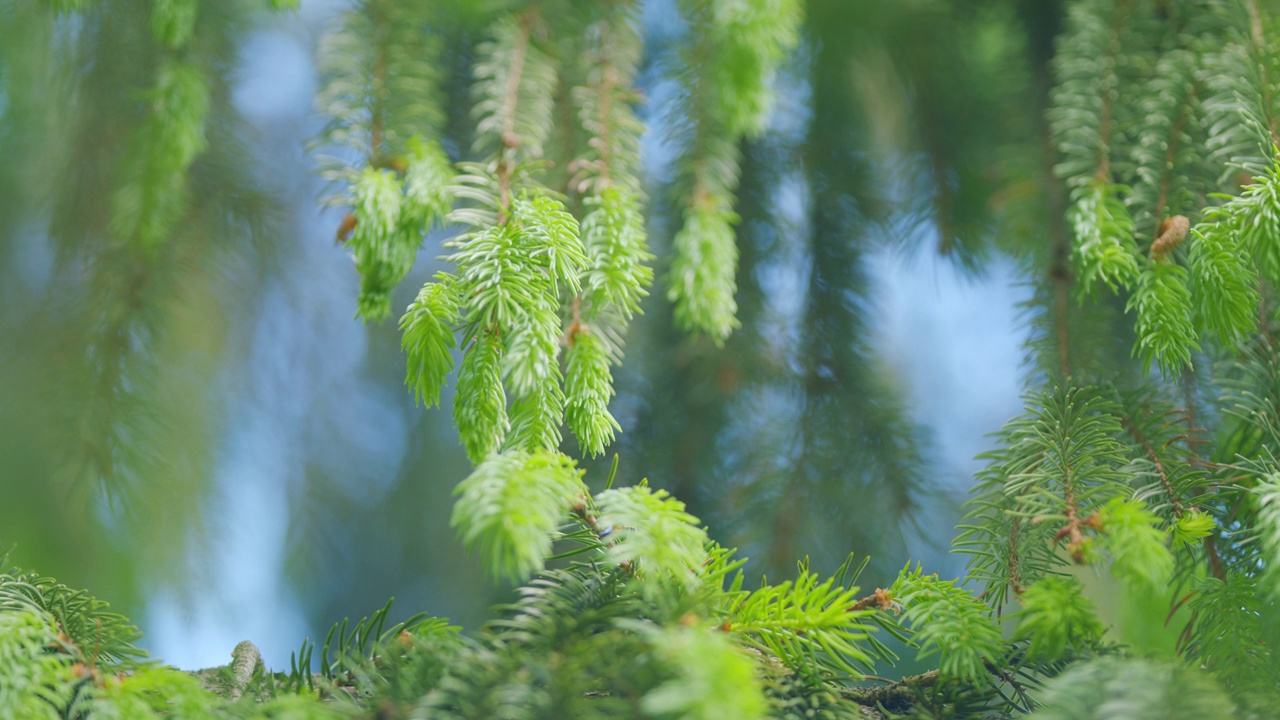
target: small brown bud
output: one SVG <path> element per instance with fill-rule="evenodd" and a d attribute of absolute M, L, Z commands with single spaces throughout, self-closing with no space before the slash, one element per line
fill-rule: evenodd
<path fill-rule="evenodd" d="M 1162 222 L 1159 235 L 1153 242 L 1151 248 L 1152 258 L 1157 259 L 1165 257 L 1183 242 L 1190 228 L 1188 217 L 1177 215 L 1166 219 Z"/>
<path fill-rule="evenodd" d="M 336 240 L 339 245 L 345 243 L 355 228 L 357 223 L 356 217 L 351 213 L 347 213 L 342 220 L 338 228 L 336 235 Z"/>

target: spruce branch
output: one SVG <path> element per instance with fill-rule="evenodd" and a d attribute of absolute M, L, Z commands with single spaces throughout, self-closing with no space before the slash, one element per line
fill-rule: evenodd
<path fill-rule="evenodd" d="M 1205 49 L 1206 66 L 1204 75 L 1207 92 L 1205 107 L 1209 131 L 1206 146 L 1220 169 L 1220 183 L 1238 174 L 1259 175 L 1270 164 L 1271 148 L 1280 143 L 1276 130 L 1278 114 L 1275 69 L 1278 56 L 1272 38 L 1274 31 L 1252 0 L 1242 0 L 1215 6 L 1223 30 L 1216 44 Z"/>
<path fill-rule="evenodd" d="M 720 629 L 732 632 L 745 644 L 778 658 L 794 672 L 804 677 L 819 678 L 833 672 L 859 677 L 871 667 L 873 657 L 862 646 L 872 629 L 865 620 L 873 604 L 890 601 L 882 590 L 868 597 L 869 602 L 855 601 L 857 587 L 842 587 L 833 576 L 821 581 L 803 562 L 796 580 L 774 585 L 764 582 L 760 588 L 749 593 L 740 592 L 740 577 L 725 596 L 725 617 Z"/>
<path fill-rule="evenodd" d="M 51 644 L 70 654 L 74 660 L 90 668 L 107 663 L 128 668 L 138 664 L 146 654 L 134 644 L 142 634 L 123 615 L 109 611 L 109 604 L 82 590 L 75 590 L 50 578 L 18 570 L 8 565 L 7 553 L 0 554 L 0 616 L 29 611 L 47 621 L 56 633 L 58 641 Z"/>
<path fill-rule="evenodd" d="M 579 120 L 589 139 L 575 163 L 577 169 L 575 185 L 579 192 L 598 194 L 609 186 L 622 185 L 636 190 L 639 186 L 639 136 L 644 126 L 636 117 L 634 107 L 641 99 L 633 84 L 642 49 L 641 39 L 635 28 L 638 9 L 634 2 L 620 2 L 604 11 L 604 15 L 588 27 L 583 62 L 584 84 L 572 89 L 573 100 L 578 109 Z"/>
<path fill-rule="evenodd" d="M 609 489 L 594 497 L 599 510 L 598 523 L 610 532 L 610 543 L 606 548 L 606 555 L 614 565 L 634 567 L 638 575 L 650 580 L 644 584 L 645 593 L 656 595 L 664 584 L 673 583 L 675 587 L 695 588 L 708 558 L 706 531 L 698 525 L 698 519 L 686 512 L 684 503 L 670 497 L 666 491 L 642 486 Z"/>
<path fill-rule="evenodd" d="M 1258 506 L 1256 517 L 1257 533 L 1257 541 L 1265 553 L 1268 560 L 1260 579 L 1263 585 L 1262 589 L 1272 598 L 1280 598 L 1280 559 L 1280 473 L 1273 472 L 1260 477 L 1256 486 L 1250 490 Z"/>
<path fill-rule="evenodd" d="M 419 26 L 419 0 L 396 3 L 383 0 L 365 0 L 343 15 L 321 45 L 320 67 L 325 82 L 316 103 L 331 120 L 312 142 L 313 147 L 345 146 L 356 158 L 319 157 L 321 174 L 335 191 L 323 202 L 352 207 L 338 228 L 337 239 L 351 250 L 362 281 L 356 316 L 376 323 L 392 316 L 391 293 L 411 270 L 426 231 L 445 216 L 454 202 L 449 190 L 453 174 L 452 163 L 435 139 L 445 119 L 438 99 L 440 82 L 436 60 L 441 52 L 439 43 Z"/>
<path fill-rule="evenodd" d="M 150 115 L 135 140 L 136 145 L 124 164 L 122 181 L 112 195 L 109 225 L 112 234 L 121 242 L 134 245 L 144 253 L 155 253 L 159 245 L 167 240 L 189 205 L 187 173 L 193 164 L 207 149 L 206 122 L 211 102 L 209 83 L 204 71 L 194 63 L 168 59 L 159 68 L 154 88 L 148 94 Z"/>
<path fill-rule="evenodd" d="M 1234 705 L 1210 676 L 1174 662 L 1105 656 L 1076 664 L 1049 684 L 1042 696 L 1043 706 L 1036 715 L 1047 720 L 1074 720 L 1079 718 L 1126 717 L 1139 718 L 1188 717 L 1225 719 L 1234 716 Z"/>
<path fill-rule="evenodd" d="M 522 163 L 541 156 L 543 143 L 550 132 L 552 117 L 552 99 L 557 83 L 556 69 L 550 58 L 533 46 L 533 35 L 540 19 L 536 8 L 530 8 L 515 17 L 503 17 L 491 27 L 491 39 L 480 46 L 475 69 L 475 104 L 472 112 L 477 117 L 475 151 L 492 159 L 491 170 L 496 181 L 497 223 L 505 225 L 518 179 L 518 168 Z"/>
<path fill-rule="evenodd" d="M 1129 202 L 1140 228 L 1152 238 L 1151 255 L 1165 256 L 1185 237 L 1190 217 L 1194 217 L 1203 203 L 1203 196 L 1214 189 L 1216 173 L 1203 154 L 1204 116 L 1202 107 L 1204 54 L 1196 48 L 1212 42 L 1213 33 L 1194 32 L 1175 23 L 1167 31 L 1174 46 L 1160 53 L 1146 80 L 1137 91 L 1140 95 L 1135 104 L 1145 126 L 1133 142 L 1131 156 L 1134 180 Z"/>
<path fill-rule="evenodd" d="M 1257 70 L 1260 76 L 1258 86 L 1262 107 L 1267 112 L 1266 128 L 1270 136 L 1270 145 L 1274 147 L 1280 144 L 1279 119 L 1274 115 L 1276 107 L 1274 100 L 1275 88 L 1269 78 L 1273 64 L 1264 61 L 1257 64 Z M 1254 51 L 1260 54 L 1268 52 L 1268 32 L 1264 25 L 1264 18 L 1256 0 L 1244 0 L 1249 19 L 1249 37 L 1252 42 Z"/>
<path fill-rule="evenodd" d="M 668 288 L 668 299 L 675 304 L 675 320 L 686 331 L 705 334 L 721 345 L 737 325 L 736 285 L 737 251 L 732 226 L 738 220 L 731 207 L 739 175 L 739 140 L 761 133 L 772 96 L 769 84 L 785 54 L 797 43 L 802 7 L 793 0 L 750 0 L 736 4 L 711 0 L 686 0 L 680 7 L 690 24 L 693 38 L 689 56 L 706 71 L 684 76 L 689 130 L 687 165 L 683 170 L 686 201 L 683 224 L 674 241 L 675 251 Z"/>
<path fill-rule="evenodd" d="M 645 633 L 657 653 L 672 669 L 670 678 L 645 694 L 640 704 L 644 712 L 657 717 L 684 718 L 691 720 L 715 720 L 726 717 L 742 718 L 746 720 L 763 720 L 766 716 L 767 706 L 761 690 L 756 670 L 747 655 L 718 633 L 695 627 L 678 626 L 660 629 L 646 629 Z"/>
<path fill-rule="evenodd" d="M 1026 652 L 1030 657 L 1052 661 L 1066 657 L 1071 650 L 1091 648 L 1104 633 L 1104 627 L 1098 619 L 1094 605 L 1083 595 L 1083 587 L 1074 578 L 1052 577 L 1041 578 L 1020 595 L 1022 609 L 1014 615 L 1019 621 L 1014 639 L 1029 641 Z"/>
<path fill-rule="evenodd" d="M 455 277 L 441 272 L 434 281 L 424 285 L 401 319 L 399 327 L 402 333 L 402 349 L 406 355 L 407 370 L 405 384 L 413 390 L 415 401 L 429 405 L 439 405 L 441 389 L 454 364 L 452 350 L 456 347 L 455 328 L 460 318 L 459 299 L 454 288 Z"/>
<path fill-rule="evenodd" d="M 1053 61 L 1058 82 L 1053 91 L 1050 115 L 1055 142 L 1064 159 L 1056 171 L 1074 189 L 1091 182 L 1102 184 L 1112 183 L 1113 127 L 1114 105 L 1118 95 L 1120 80 L 1118 76 L 1125 24 L 1132 21 L 1126 12 L 1124 0 L 1089 0 L 1072 4 L 1068 12 L 1066 34 Z"/>
<path fill-rule="evenodd" d="M 532 381 L 532 386 L 517 397 L 510 410 L 510 430 L 504 441 L 504 447 L 522 449 L 527 451 L 552 450 L 559 447 L 562 437 L 560 428 L 565 412 L 566 400 L 563 388 L 563 375 L 558 365 L 552 365 L 547 369 L 546 374 Z"/>
<path fill-rule="evenodd" d="M 1140 500 L 1115 497 L 1099 512 L 1098 526 L 1105 532 L 1107 549 L 1112 559 L 1111 572 L 1125 583 L 1138 590 L 1159 591 L 1165 589 L 1175 569 L 1175 558 L 1167 546 L 1169 531 L 1160 527 L 1160 519 L 1150 512 Z"/>
<path fill-rule="evenodd" d="M 506 396 L 501 377 L 501 341 L 496 332 L 480 329 L 465 352 L 459 371 L 453 411 L 453 418 L 469 458 L 477 465 L 491 454 L 499 450 L 510 426 Z"/>
<path fill-rule="evenodd" d="M 1256 579 L 1233 571 L 1223 578 L 1206 578 L 1197 583 L 1187 605 L 1192 616 L 1183 651 L 1188 656 L 1203 664 L 1231 690 L 1238 693 L 1260 690 L 1272 685 L 1280 676 L 1264 627 L 1266 614 L 1274 611 L 1274 606 L 1269 607 L 1265 592 Z"/>
<path fill-rule="evenodd" d="M 1052 394 L 1046 393 L 1035 396 L 1029 424 L 1017 428 L 1012 450 L 1019 454 L 1010 467 L 1006 491 L 1018 499 L 1013 512 L 1037 523 L 1059 518 L 1062 522 L 1053 538 L 1054 543 L 1068 538 L 1068 550 L 1076 562 L 1083 562 L 1091 551 L 1083 530 L 1096 527 L 1097 498 L 1116 493 L 1123 484 L 1119 468 L 1125 461 L 1123 447 L 1114 439 L 1119 423 L 1105 413 L 1112 405 L 1101 398 L 1075 388 L 1059 388 Z"/>
<path fill-rule="evenodd" d="M 955 581 L 941 581 L 936 574 L 926 576 L 918 565 L 913 572 L 909 562 L 901 572 L 891 591 L 904 607 L 903 619 L 915 632 L 915 641 L 921 648 L 921 657 L 939 655 L 939 677 L 975 684 L 985 680 L 987 663 L 999 662 L 1003 656 L 1002 649 L 1003 640 L 1000 630 L 983 605 L 969 592 L 955 586 Z"/>
<path fill-rule="evenodd" d="M 516 133 L 516 114 L 521 78 L 530 43 L 531 27 L 534 17 L 531 9 L 520 16 L 516 24 L 513 47 L 507 70 L 508 75 L 500 112 L 501 124 L 499 131 L 502 148 L 500 152 L 496 174 L 499 185 L 499 224 L 505 224 L 510 203 L 511 181 L 510 171 L 511 157 L 522 140 Z"/>
<path fill-rule="evenodd" d="M 580 323 L 572 326 L 566 358 L 565 386 L 567 401 L 565 412 L 566 421 L 586 455 L 601 455 L 621 428 L 607 407 L 614 393 L 611 365 L 615 361 L 607 344 L 585 325 Z"/>
<path fill-rule="evenodd" d="M 1187 268 L 1166 260 L 1152 262 L 1143 269 L 1126 305 L 1126 312 L 1136 312 L 1135 330 L 1137 338 L 1135 351 L 1141 354 L 1144 371 L 1148 371 L 1153 363 L 1157 363 L 1166 375 L 1174 376 L 1190 365 L 1192 353 L 1200 350 L 1200 342 L 1193 323 L 1193 306 Z"/>
<path fill-rule="evenodd" d="M 1133 240 L 1133 221 L 1126 207 L 1118 196 L 1119 187 L 1096 181 L 1076 191 L 1077 201 L 1068 213 L 1077 239 L 1071 255 L 1078 271 L 1080 294 L 1087 295 L 1093 290 L 1095 281 L 1100 280 L 1113 290 L 1129 286 L 1138 276 L 1139 270 L 1136 245 Z"/>
<path fill-rule="evenodd" d="M 550 553 L 555 533 L 573 506 L 587 491 L 572 460 L 560 454 L 546 451 L 509 450 L 488 456 L 453 492 L 457 497 L 451 521 L 468 551 L 479 553 L 486 571 L 498 578 L 525 579 L 541 569 Z"/>

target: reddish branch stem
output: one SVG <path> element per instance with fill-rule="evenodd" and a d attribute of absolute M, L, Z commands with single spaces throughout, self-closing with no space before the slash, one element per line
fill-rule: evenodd
<path fill-rule="evenodd" d="M 1104 81 L 1101 83 L 1102 101 L 1100 111 L 1099 132 L 1100 144 L 1096 179 L 1100 182 L 1107 182 L 1110 176 L 1109 137 L 1112 121 L 1112 99 L 1116 83 Z M 1107 50 L 1110 62 L 1103 66 L 1109 66 L 1114 80 L 1115 59 L 1120 51 L 1120 35 L 1119 26 L 1124 16 L 1123 3 L 1117 3 L 1112 19 L 1111 34 Z"/>
<path fill-rule="evenodd" d="M 1065 470 L 1063 478 L 1066 525 L 1059 530 L 1055 537 L 1055 543 L 1065 538 L 1069 539 L 1067 547 L 1075 563 L 1082 563 L 1084 559 L 1084 547 L 1085 539 L 1082 528 L 1086 526 L 1095 528 L 1100 527 L 1097 512 L 1085 519 L 1080 519 L 1074 485 L 1071 479 L 1071 470 L 1069 466 Z"/>
<path fill-rule="evenodd" d="M 1175 515 L 1181 517 L 1185 511 L 1183 506 L 1170 482 L 1166 471 L 1156 452 L 1146 437 L 1140 431 L 1130 418 L 1122 415 L 1121 420 L 1123 424 L 1133 437 L 1140 443 L 1149 459 L 1155 467 L 1159 476 L 1162 486 L 1173 507 Z"/>
<path fill-rule="evenodd" d="M 387 90 L 387 20 L 384 7 L 380 4 L 374 4 L 370 11 L 375 33 L 370 105 L 371 120 L 370 125 L 370 144 L 368 160 L 371 165 L 376 165 L 383 154 L 382 146 L 383 142 L 386 109 L 385 105 Z"/>
<path fill-rule="evenodd" d="M 1020 518 L 1014 518 L 1012 523 L 1010 532 L 1009 555 L 1010 577 L 1010 584 L 1015 594 L 1020 595 L 1023 591 L 1020 581 L 1019 574 L 1017 549 L 1018 541 L 1018 534 L 1020 530 Z"/>
<path fill-rule="evenodd" d="M 1152 239 L 1158 238 L 1162 235 L 1163 225 L 1163 217 L 1168 201 L 1168 190 L 1174 170 L 1178 139 L 1189 114 L 1188 110 L 1193 104 L 1198 93 L 1198 82 L 1188 96 L 1172 128 L 1164 160 L 1164 171 L 1161 177 L 1157 202 L 1155 210 L 1155 225 Z"/>
<path fill-rule="evenodd" d="M 507 78 L 507 85 L 502 106 L 503 120 L 500 137 L 502 146 L 496 172 L 499 185 L 499 209 L 498 218 L 499 224 L 507 222 L 510 204 L 511 174 L 513 170 L 515 149 L 520 145 L 521 140 L 515 131 L 515 119 L 518 106 L 520 84 L 530 44 L 534 17 L 533 10 L 521 14 L 519 21 L 519 30 Z"/>
<path fill-rule="evenodd" d="M 599 182 L 601 187 L 607 187 L 611 182 L 610 174 L 612 131 L 612 116 L 613 94 L 618 82 L 618 73 L 615 65 L 605 57 L 604 61 L 598 99 L 600 118 L 599 151 Z"/>

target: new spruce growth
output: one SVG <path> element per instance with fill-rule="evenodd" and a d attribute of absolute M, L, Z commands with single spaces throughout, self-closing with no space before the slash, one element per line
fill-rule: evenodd
<path fill-rule="evenodd" d="M 465 143 L 453 136 L 445 50 L 446 2 L 359 0 L 324 38 L 319 109 L 329 120 L 316 142 L 331 204 L 344 209 L 338 234 L 361 277 L 355 313 L 369 323 L 398 316 L 409 391 L 422 405 L 440 406 L 452 381 L 451 414 L 473 471 L 457 485 L 451 521 L 461 544 L 490 577 L 515 586 L 488 624 L 468 632 L 423 613 L 388 627 L 390 604 L 349 628 L 345 620 L 318 646 L 304 640 L 287 672 L 262 668 L 242 644 L 230 665 L 190 674 L 147 660 L 133 625 L 87 594 L 0 563 L 0 718 L 411 718 L 422 719 L 655 718 L 691 720 L 819 717 L 1266 718 L 1280 702 L 1280 462 L 1280 361 L 1276 298 L 1280 275 L 1280 41 L 1272 8 L 1259 0 L 1071 0 L 1046 78 L 1041 172 L 980 199 L 1000 214 L 991 235 L 1027 227 L 1017 216 L 1026 185 L 1053 183 L 1034 204 L 1052 248 L 1010 246 L 1035 277 L 1026 410 L 995 435 L 953 543 L 969 564 L 965 581 L 943 579 L 915 563 L 864 589 L 852 557 L 828 575 L 804 561 L 783 581 L 750 580 L 741 559 L 656 479 L 625 484 L 586 473 L 565 446 L 566 426 L 581 456 L 601 456 L 625 429 L 610 409 L 628 325 L 648 306 L 657 263 L 674 323 L 715 352 L 742 323 L 738 299 L 743 148 L 765 133 L 788 62 L 811 63 L 840 49 L 820 43 L 798 0 L 680 0 L 666 119 L 656 124 L 636 88 L 646 50 L 636 1 L 492 3 L 463 13 L 480 27 L 462 83 L 471 93 Z M 120 164 L 105 227 L 130 261 L 154 263 L 198 202 L 189 179 L 211 146 L 209 69 L 185 58 L 202 53 L 212 2 L 164 0 L 135 15 L 164 57 L 138 111 L 138 152 Z M 842 235 L 809 258 L 825 324 L 804 338 L 805 356 L 774 361 L 813 364 L 805 384 L 826 389 L 803 427 L 848 411 L 829 387 L 847 381 L 864 406 L 894 419 L 899 409 L 839 359 L 863 347 L 837 347 L 839 322 L 863 331 L 851 309 L 860 299 L 825 285 L 831 271 L 857 272 Z M 678 153 L 667 190 L 674 205 L 669 252 L 655 258 L 646 239 L 655 212 L 640 156 L 640 137 L 657 127 Z M 148 334 L 119 322 L 103 330 L 95 372 L 113 397 L 127 397 L 137 373 L 121 340 Z M 883 220 L 873 205 L 813 184 L 813 224 L 844 228 L 831 214 Z M 843 460 L 901 470 L 914 445 L 856 417 L 878 452 Z M 117 19 L 107 2 L 42 3 L 68 34 Z M 943 206 L 986 182 L 934 161 L 928 202 Z M 818 495 L 782 490 L 791 522 L 824 523 Z M 1019 54 L 982 35 L 966 61 L 993 67 Z M 86 439 L 106 475 L 132 435 Z M 448 265 L 419 288 L 399 289 L 425 250 Z M 920 81 L 906 108 L 938 112 L 940 88 Z M 1107 366 L 1101 349 L 1118 334 L 1137 362 Z M 894 641 L 928 668 L 902 677 Z M 1016 8 L 997 4 L 992 27 L 1009 30 Z M 838 71 L 865 73 L 876 63 L 865 58 Z M 942 158 L 935 126 L 926 160 Z M 881 88 L 863 77 L 864 99 Z"/>

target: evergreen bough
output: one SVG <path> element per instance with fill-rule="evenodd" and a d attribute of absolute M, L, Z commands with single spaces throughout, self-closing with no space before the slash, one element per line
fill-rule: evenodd
<path fill-rule="evenodd" d="M 747 588 L 740 558 L 715 544 L 680 501 L 646 484 L 595 490 L 560 445 L 566 424 L 584 455 L 602 454 L 621 427 L 608 408 L 624 333 L 654 278 L 646 242 L 635 83 L 641 48 L 634 2 L 539 3 L 479 12 L 490 23 L 474 53 L 471 149 L 446 144 L 439 9 L 423 1 L 360 0 L 326 37 L 319 108 L 331 119 L 316 146 L 348 150 L 321 165 L 335 192 L 327 201 L 350 209 L 339 232 L 362 278 L 356 314 L 372 323 L 392 316 L 392 291 L 408 275 L 431 228 L 445 228 L 450 269 L 426 284 L 400 318 L 409 388 L 430 406 L 456 369 L 453 417 L 475 471 L 458 485 L 452 521 L 463 544 L 492 575 L 517 582 L 516 600 L 474 634 L 423 614 L 386 628 L 388 608 L 327 636 L 313 673 L 315 646 L 304 641 L 288 672 L 268 672 L 244 643 L 229 666 L 192 675 L 152 663 L 134 645 L 137 629 L 84 592 L 0 566 L 0 718 L 253 718 L 850 717 L 908 712 L 915 717 L 1267 717 L 1279 700 L 1280 593 L 1280 359 L 1275 294 L 1280 278 L 1280 31 L 1262 0 L 1073 0 L 1056 53 L 1049 123 L 1066 201 L 1056 222 L 1068 229 L 1038 303 L 1027 411 L 1006 425 L 980 476 L 955 548 L 968 555 L 970 588 L 907 565 L 892 586 L 859 593 L 853 558 L 825 580 L 801 562 L 795 579 Z M 682 149 L 674 184 L 680 219 L 666 282 L 677 325 L 723 344 L 737 324 L 735 205 L 741 141 L 763 132 L 780 66 L 801 40 L 799 0 L 684 0 L 677 5 L 687 30 L 671 141 Z M 108 220 L 112 236 L 142 259 L 159 252 L 192 201 L 187 172 L 208 148 L 209 79 L 183 53 L 201 34 L 199 0 L 156 0 L 146 16 L 153 41 L 167 49 Z M 1118 302 L 1133 318 L 1137 375 L 1110 378 L 1075 360 L 1065 288 L 1073 283 L 1085 309 Z M 1158 600 L 1174 639 L 1170 648 L 1108 631 L 1081 581 L 1081 566 L 1109 567 L 1124 606 Z M 874 663 L 896 660 L 880 630 L 937 659 L 937 670 L 887 683 L 871 675 Z M 60 1 L 44 11 L 95 19 L 108 3 Z"/>

